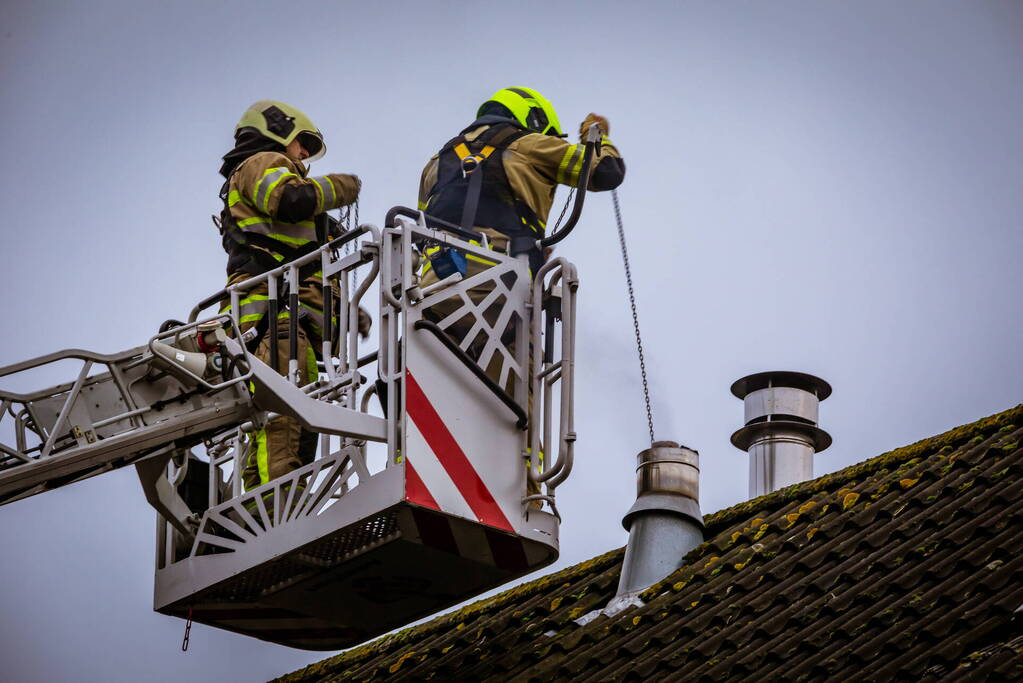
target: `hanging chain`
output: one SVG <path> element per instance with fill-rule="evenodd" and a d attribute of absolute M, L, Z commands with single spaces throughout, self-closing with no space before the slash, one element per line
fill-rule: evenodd
<path fill-rule="evenodd" d="M 565 202 L 559 216 L 551 233 L 552 235 L 556 234 L 566 213 L 568 208 L 572 201 L 573 196 L 575 192 L 575 188 L 571 187 Z"/>
<path fill-rule="evenodd" d="M 655 443 L 654 429 L 649 389 L 637 311 L 630 266 L 617 190 L 612 190 L 612 195 L 614 210 L 624 266 L 635 333 L 645 404 L 648 427 L 651 444 Z"/>
<path fill-rule="evenodd" d="M 348 230 L 354 230 L 359 227 L 359 201 L 357 197 L 353 204 L 350 205 L 348 212 L 349 221 Z M 351 287 L 350 296 L 354 295 L 359 285 L 358 270 L 353 268 L 351 272 Z M 352 244 L 354 249 L 354 243 L 348 243 Z"/>
<path fill-rule="evenodd" d="M 339 223 L 344 234 L 359 227 L 359 202 L 357 197 L 353 203 L 339 209 Z M 351 292 L 354 292 L 358 287 L 358 276 L 357 272 L 354 268 L 351 272 Z M 347 242 L 343 248 L 343 254 L 347 256 L 352 252 L 353 246 L 353 242 Z"/>
<path fill-rule="evenodd" d="M 185 627 L 183 640 L 181 648 L 183 652 L 188 650 L 190 635 L 190 631 L 192 624 L 192 607 L 189 607 L 188 612 L 188 616 Z"/>

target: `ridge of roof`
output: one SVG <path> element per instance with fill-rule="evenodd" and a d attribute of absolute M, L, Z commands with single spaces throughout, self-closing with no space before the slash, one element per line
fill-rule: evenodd
<path fill-rule="evenodd" d="M 549 667 L 572 666 L 574 645 L 585 639 L 600 640 L 612 630 L 626 634 L 673 594 L 679 595 L 695 577 L 706 583 L 724 569 L 721 558 L 729 552 L 736 571 L 758 555 L 757 540 L 771 529 L 775 532 L 809 520 L 813 507 L 821 518 L 831 504 L 844 516 L 857 513 L 856 502 L 862 494 L 872 499 L 905 493 L 919 481 L 920 471 L 939 467 L 930 457 L 942 458 L 941 473 L 950 470 L 956 457 L 972 451 L 999 432 L 1015 430 L 1023 421 L 1023 403 L 1016 407 L 882 454 L 842 470 L 726 508 L 705 518 L 708 541 L 689 553 L 686 565 L 645 592 L 642 597 L 648 604 L 633 616 L 597 619 L 585 627 L 565 630 L 579 614 L 602 605 L 616 584 L 623 548 L 618 548 L 573 566 L 514 587 L 499 594 L 312 664 L 279 680 L 292 681 L 320 680 L 335 676 L 371 677 L 382 670 L 391 674 L 416 675 L 408 670 L 429 651 L 441 658 L 450 657 L 452 632 L 478 631 L 479 642 L 515 628 L 534 639 L 551 622 L 563 599 L 575 606 L 561 618 L 560 632 L 546 641 L 534 641 L 532 658 L 542 662 L 517 675 L 527 677 L 566 671 Z M 557 648 L 559 664 L 542 664 L 551 648 Z M 853 491 L 852 487 L 864 487 L 874 474 L 877 491 Z M 808 530 L 798 529 L 809 540 L 818 530 L 817 525 Z M 1019 439 L 998 448 L 1018 450 Z M 764 552 L 758 561 L 767 562 L 772 554 Z M 542 617 L 528 624 L 534 612 Z M 1017 434 L 1006 433 L 1002 441 Z M 709 603 L 704 611 L 714 612 Z M 744 553 L 751 557 L 737 558 Z"/>

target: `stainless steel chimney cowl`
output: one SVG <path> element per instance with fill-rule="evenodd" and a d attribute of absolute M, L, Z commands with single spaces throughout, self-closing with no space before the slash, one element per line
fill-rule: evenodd
<path fill-rule="evenodd" d="M 637 500 L 623 518 L 622 523 L 629 535 L 616 599 L 634 597 L 681 566 L 687 553 L 703 541 L 703 520 L 699 505 L 699 456 L 697 452 L 670 441 L 659 441 L 637 455 Z"/>
<path fill-rule="evenodd" d="M 787 371 L 755 373 L 736 381 L 731 387 L 732 394 L 745 401 L 745 425 L 731 436 L 731 442 L 734 446 L 749 453 L 749 498 L 755 498 L 785 487 L 813 478 L 813 455 L 831 446 L 832 437 L 818 426 L 819 402 L 829 397 L 833 389 L 826 381 L 809 374 Z"/>

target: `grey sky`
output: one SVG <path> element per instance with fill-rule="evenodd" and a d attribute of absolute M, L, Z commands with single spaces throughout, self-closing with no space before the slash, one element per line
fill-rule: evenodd
<path fill-rule="evenodd" d="M 702 508 L 707 514 L 745 498 L 746 459 L 727 442 L 742 417 L 741 403 L 728 393 L 729 383 L 749 372 L 786 368 L 819 374 L 836 388 L 820 418 L 836 444 L 816 460 L 821 474 L 1014 405 L 1023 398 L 1023 319 L 1020 315 L 1023 193 L 1023 5 L 1015 2 L 808 2 L 641 3 L 505 3 L 5 2 L 0 9 L 0 105 L 6 163 L 0 165 L 0 204 L 5 214 L 0 261 L 6 283 L 0 365 L 69 346 L 112 352 L 145 342 L 164 319 L 184 316 L 195 301 L 223 286 L 224 255 L 208 216 L 218 210 L 219 162 L 242 110 L 258 98 L 282 99 L 305 110 L 327 135 L 328 153 L 314 168 L 355 172 L 364 179 L 361 218 L 379 224 L 390 205 L 414 203 L 419 173 L 427 157 L 468 122 L 482 99 L 507 84 L 535 87 L 550 98 L 571 133 L 589 110 L 605 114 L 629 168 L 621 194 L 653 387 L 658 437 L 680 440 L 702 452 Z M 188 654 L 179 651 L 183 622 L 151 612 L 154 518 L 130 469 L 0 508 L 0 660 L 8 680 L 261 680 L 323 657 L 196 626 Z M 559 247 L 580 269 L 578 453 L 574 477 L 560 491 L 563 567 L 625 542 L 619 519 L 633 501 L 632 458 L 645 444 L 645 425 L 610 197 L 591 196 L 579 231 Z"/>

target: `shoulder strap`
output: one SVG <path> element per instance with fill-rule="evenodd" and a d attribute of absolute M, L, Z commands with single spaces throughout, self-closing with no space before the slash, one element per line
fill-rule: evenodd
<path fill-rule="evenodd" d="M 496 148 L 503 149 L 519 138 L 529 133 L 508 124 L 498 124 L 491 127 L 476 139 Z"/>
<path fill-rule="evenodd" d="M 461 222 L 460 226 L 463 231 L 470 231 L 474 228 L 474 223 L 478 208 L 479 200 L 481 193 L 483 173 L 481 169 L 477 167 L 470 177 L 465 201 L 461 218 Z"/>
<path fill-rule="evenodd" d="M 472 231 L 478 210 L 484 175 L 481 168 L 495 150 L 503 150 L 514 141 L 527 133 L 511 125 L 497 124 L 492 126 L 478 136 L 473 142 L 473 146 L 483 145 L 475 154 L 471 153 L 466 143 L 464 134 L 455 138 L 446 145 L 444 149 L 453 149 L 462 163 L 462 172 L 470 176 L 460 224 L 461 230 Z"/>

